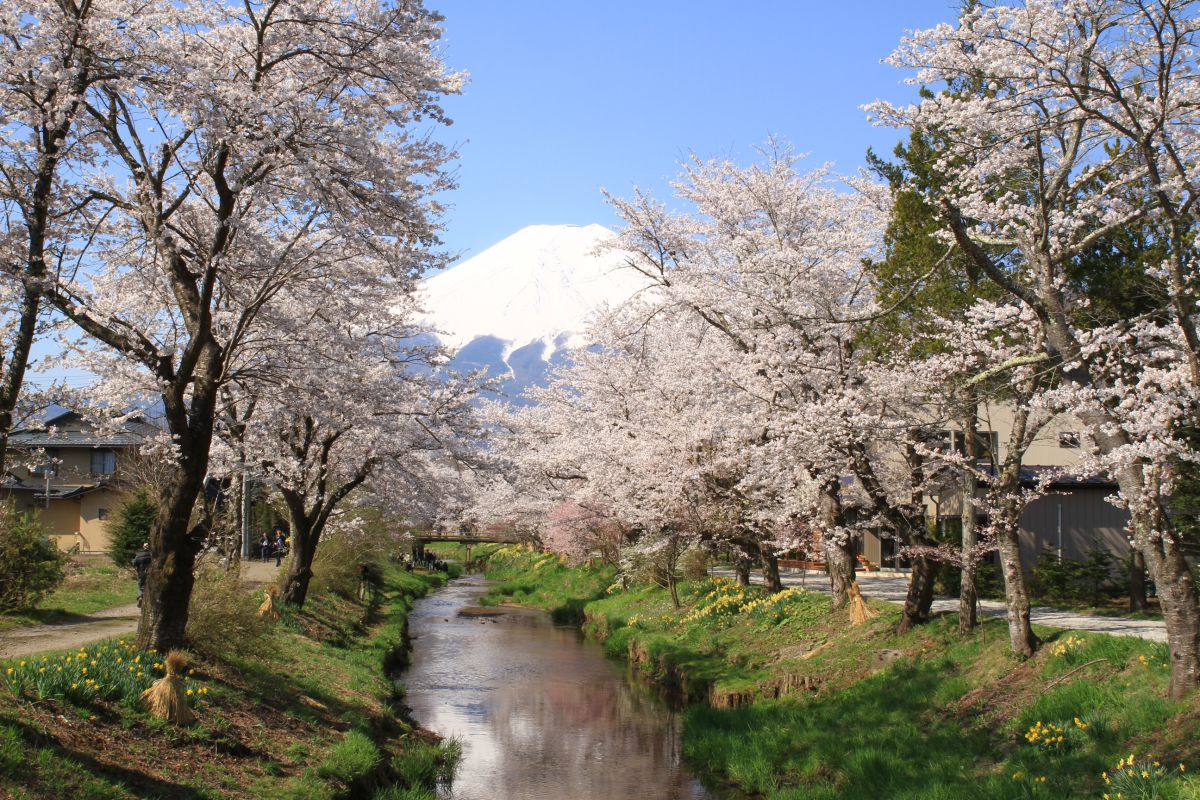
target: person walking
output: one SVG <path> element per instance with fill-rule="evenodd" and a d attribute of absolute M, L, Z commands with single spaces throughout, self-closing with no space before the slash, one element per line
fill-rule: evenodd
<path fill-rule="evenodd" d="M 269 560 L 271 544 L 267 534 L 264 533 L 260 540 L 260 558 L 264 563 Z"/>
<path fill-rule="evenodd" d="M 282 532 L 278 532 L 275 539 L 274 546 L 277 567 L 281 565 L 283 555 L 286 548 L 286 543 Z"/>
<path fill-rule="evenodd" d="M 136 552 L 131 562 L 136 570 L 138 585 L 137 606 L 140 608 L 142 604 L 146 580 L 147 578 L 149 565 L 151 561 L 151 553 L 148 541 L 144 542 L 140 549 Z"/>

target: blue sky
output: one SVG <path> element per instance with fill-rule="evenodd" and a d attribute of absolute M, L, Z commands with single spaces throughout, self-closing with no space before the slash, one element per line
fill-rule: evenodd
<path fill-rule="evenodd" d="M 900 136 L 896 130 L 872 128 L 858 106 L 877 98 L 900 100 L 914 95 L 900 71 L 879 62 L 891 52 L 905 31 L 954 19 L 954 0 L 846 0 L 842 2 L 764 0 L 741 4 L 675 0 L 428 0 L 428 6 L 445 14 L 444 54 L 450 67 L 468 71 L 472 77 L 462 96 L 447 99 L 446 107 L 455 124 L 437 135 L 460 150 L 456 171 L 460 187 L 445 198 L 451 205 L 443 237 L 449 250 L 471 256 L 526 225 L 540 223 L 617 224 L 600 193 L 601 186 L 621 196 L 640 184 L 664 199 L 679 162 L 690 153 L 748 161 L 771 133 L 812 154 L 814 164 L 832 160 L 842 173 L 858 170 L 868 145 L 889 152 Z"/>
<path fill-rule="evenodd" d="M 600 188 L 625 196 L 638 184 L 666 200 L 679 162 L 693 152 L 703 156 L 731 156 L 744 163 L 772 133 L 810 153 L 814 165 L 831 160 L 842 173 L 858 170 L 868 145 L 888 153 L 901 136 L 896 130 L 872 128 L 859 106 L 877 98 L 901 100 L 915 95 L 900 71 L 882 64 L 905 31 L 954 19 L 955 0 L 790 0 L 750 0 L 741 6 L 702 0 L 427 0 L 428 6 L 445 14 L 444 56 L 452 69 L 469 71 L 472 79 L 461 96 L 447 98 L 445 105 L 455 124 L 435 134 L 460 152 L 455 168 L 460 187 L 442 198 L 451 205 L 443 238 L 448 250 L 469 257 L 527 225 L 543 223 L 619 224 L 601 197 Z M 77 371 L 54 370 L 30 378 L 34 384 L 57 378 L 81 385 L 91 378 Z M 58 349 L 47 341 L 36 349 L 40 356 Z"/>

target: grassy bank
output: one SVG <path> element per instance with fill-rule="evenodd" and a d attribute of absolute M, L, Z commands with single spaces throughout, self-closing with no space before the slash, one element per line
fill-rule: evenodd
<path fill-rule="evenodd" d="M 1195 699 L 1179 705 L 1166 700 L 1166 647 L 1137 639 L 1039 629 L 1047 645 L 1033 660 L 1022 663 L 1007 655 L 1005 623 L 992 619 L 967 639 L 957 636 L 957 618 L 949 614 L 903 636 L 894 634 L 899 609 L 887 603 L 872 604 L 881 616 L 852 628 L 845 612 L 831 612 L 825 596 L 793 589 L 773 597 L 720 580 L 684 584 L 682 609 L 674 609 L 665 590 L 654 586 L 613 587 L 612 568 L 570 568 L 555 557 L 507 547 L 491 556 L 489 573 L 498 583 L 488 600 L 531 605 L 576 620 L 614 656 L 626 658 L 638 673 L 691 701 L 684 718 L 684 754 L 693 767 L 758 798 L 1014 799 L 1019 798 L 1200 798 L 1200 785 L 1184 770 L 1200 766 L 1200 710 Z"/>
<path fill-rule="evenodd" d="M 0 631 L 31 624 L 60 622 L 78 615 L 85 615 L 107 608 L 134 603 L 137 595 L 137 584 L 133 569 L 117 567 L 107 556 L 74 556 L 68 562 L 63 583 L 40 601 L 35 608 L 22 609 L 0 615 Z"/>
<path fill-rule="evenodd" d="M 380 602 L 368 605 L 329 593 L 313 595 L 301 613 L 285 613 L 283 620 L 236 648 L 238 655 L 193 655 L 187 681 L 199 721 L 181 729 L 152 719 L 137 700 L 142 685 L 161 672 L 153 654 L 138 653 L 116 642 L 93 646 L 82 653 L 52 654 L 0 664 L 8 689 L 0 687 L 0 798 L 250 798 L 432 800 L 435 782 L 453 768 L 457 748 L 412 728 L 396 711 L 396 688 L 385 672 L 404 661 L 406 620 L 413 601 L 444 580 L 441 576 L 415 575 L 396 570 L 388 572 Z M 57 684 L 47 680 L 61 669 L 83 671 Z"/>

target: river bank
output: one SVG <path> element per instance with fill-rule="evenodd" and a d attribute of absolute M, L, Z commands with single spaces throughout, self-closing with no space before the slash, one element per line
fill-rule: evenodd
<path fill-rule="evenodd" d="M 688 763 L 745 793 L 770 800 L 830 798 L 988 799 L 1117 797 L 1116 779 L 1123 797 L 1198 798 L 1200 786 L 1186 771 L 1200 765 L 1200 711 L 1195 698 L 1179 704 L 1166 700 L 1166 649 L 1156 642 L 1038 627 L 1046 644 L 1035 658 L 1022 663 L 1007 655 L 1004 623 L 989 619 L 971 637 L 958 637 L 956 617 L 949 613 L 906 635 L 894 634 L 899 609 L 890 603 L 871 602 L 880 616 L 854 628 L 845 612 L 831 612 L 827 597 L 797 589 L 773 595 L 718 579 L 683 584 L 680 609 L 674 609 L 666 591 L 653 585 L 616 585 L 612 567 L 570 567 L 554 556 L 508 546 L 490 555 L 487 575 L 498 583 L 485 602 L 529 605 L 575 621 L 613 657 L 625 659 L 638 674 L 689 703 L 683 719 L 683 752 Z"/>
<path fill-rule="evenodd" d="M 151 669 L 153 654 L 136 654 L 115 641 L 68 654 L 47 654 L 1 663 L 9 689 L 0 688 L 0 798 L 249 798 L 433 800 L 435 785 L 453 769 L 457 749 L 416 728 L 405 720 L 392 674 L 406 663 L 406 619 L 415 599 L 444 584 L 445 577 L 389 570 L 377 602 L 365 603 L 328 592 L 314 594 L 301 612 L 286 611 L 281 622 L 257 631 L 227 629 L 225 636 L 259 637 L 220 655 L 191 655 L 188 678 L 198 722 L 182 729 L 149 718 L 133 695 L 112 691 L 130 665 Z M 62 695 L 36 680 L 61 668 L 89 670 L 95 683 L 64 685 Z M 14 679 L 24 673 L 34 678 L 22 685 Z M 244 595 L 249 604 L 262 599 Z"/>

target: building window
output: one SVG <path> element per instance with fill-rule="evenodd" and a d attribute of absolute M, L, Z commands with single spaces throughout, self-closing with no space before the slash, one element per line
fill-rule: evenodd
<path fill-rule="evenodd" d="M 45 448 L 44 453 L 43 461 L 39 464 L 31 469 L 31 474 L 38 476 L 47 476 L 54 477 L 57 472 L 57 468 L 59 459 L 59 450 L 56 448 Z"/>
<path fill-rule="evenodd" d="M 99 520 L 103 521 L 108 519 L 109 515 L 109 509 L 105 508 L 99 508 L 97 516 Z"/>
<path fill-rule="evenodd" d="M 94 475 L 112 475 L 115 471 L 115 451 L 108 449 L 99 449 L 91 451 L 91 465 L 90 472 Z"/>
<path fill-rule="evenodd" d="M 998 457 L 999 449 L 999 440 L 998 433 L 994 431 L 976 430 L 975 455 L 976 460 L 990 461 Z M 934 443 L 934 448 L 942 452 L 954 452 L 960 455 L 965 455 L 966 449 L 966 438 L 961 430 L 943 430 L 938 433 Z"/>
<path fill-rule="evenodd" d="M 1082 445 L 1079 432 L 1073 431 L 1060 431 L 1058 434 L 1058 443 L 1060 448 L 1078 448 Z"/>

